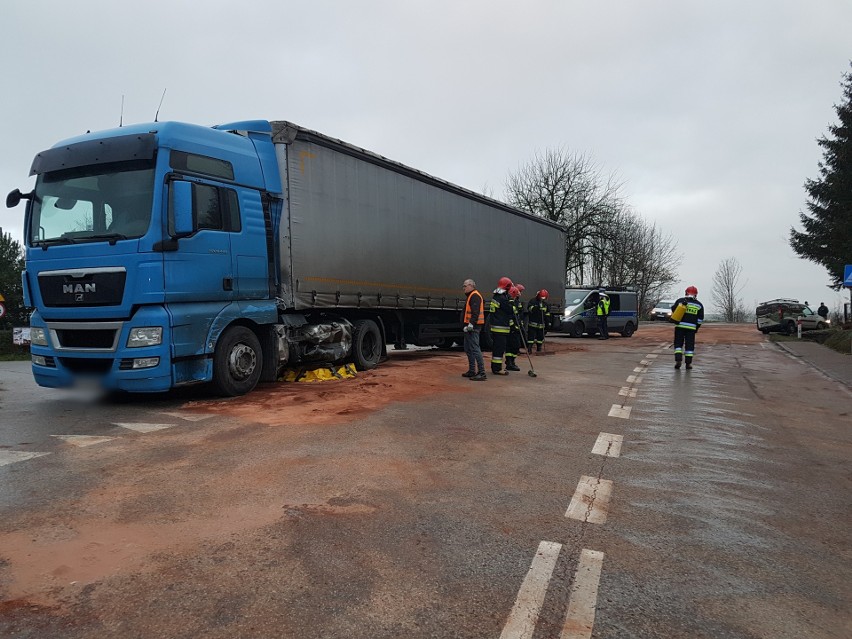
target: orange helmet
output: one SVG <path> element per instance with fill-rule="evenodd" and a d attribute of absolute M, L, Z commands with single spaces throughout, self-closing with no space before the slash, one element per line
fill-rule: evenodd
<path fill-rule="evenodd" d="M 513 285 L 511 279 L 507 277 L 501 277 L 498 282 L 497 287 L 508 291 Z"/>
<path fill-rule="evenodd" d="M 519 287 L 513 286 L 509 289 L 509 294 L 512 299 L 516 299 L 520 296 L 520 292 L 518 288 Z"/>
<path fill-rule="evenodd" d="M 690 286 L 686 288 L 685 293 L 686 296 L 693 296 L 693 297 L 698 295 L 698 289 L 694 286 Z"/>
<path fill-rule="evenodd" d="M 549 295 L 548 291 L 545 289 L 540 289 L 542 290 L 538 291 L 537 296 L 541 298 L 542 299 L 547 299 Z"/>

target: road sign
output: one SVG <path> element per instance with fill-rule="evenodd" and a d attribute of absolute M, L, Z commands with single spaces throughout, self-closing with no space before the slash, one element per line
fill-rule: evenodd
<path fill-rule="evenodd" d="M 4 317 L 5 315 L 6 310 L 5 306 L 1 301 L 0 304 L 0 318 Z"/>
<path fill-rule="evenodd" d="M 845 265 L 844 278 L 843 285 L 847 287 L 852 287 L 852 265 Z"/>

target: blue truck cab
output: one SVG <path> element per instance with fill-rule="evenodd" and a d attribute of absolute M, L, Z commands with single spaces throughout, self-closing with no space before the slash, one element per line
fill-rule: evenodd
<path fill-rule="evenodd" d="M 130 126 L 66 140 L 35 156 L 30 174 L 36 176 L 35 190 L 26 196 L 14 191 L 7 200 L 29 199 L 25 223 L 26 270 L 23 277 L 25 304 L 35 309 L 31 317 L 32 367 L 36 382 L 45 387 L 69 387 L 81 376 L 97 376 L 107 388 L 138 392 L 155 392 L 214 378 L 214 366 L 230 367 L 220 386 L 224 394 L 240 394 L 256 384 L 262 361 L 243 343 L 247 329 L 262 340 L 277 321 L 275 250 L 275 205 L 280 208 L 281 186 L 269 122 L 256 120 L 210 128 L 180 123 L 158 123 Z M 221 361 L 215 361 L 214 352 L 226 326 L 235 345 Z"/>

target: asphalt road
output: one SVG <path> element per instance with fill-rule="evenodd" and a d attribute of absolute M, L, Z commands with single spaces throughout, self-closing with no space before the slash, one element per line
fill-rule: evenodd
<path fill-rule="evenodd" d="M 0 636 L 17 638 L 250 637 L 516 637 L 846 638 L 852 635 L 852 573 L 849 391 L 763 340 L 752 327 L 706 327 L 699 334 L 695 369 L 674 371 L 668 326 L 643 325 L 636 336 L 605 341 L 551 337 L 554 355 L 532 358 L 537 378 L 523 372 L 474 384 L 457 375 L 465 369 L 463 353 L 418 352 L 394 355 L 387 364 L 354 380 L 314 386 L 274 385 L 237 400 L 217 400 L 197 391 L 112 402 L 34 387 L 25 363 L 0 364 Z"/>

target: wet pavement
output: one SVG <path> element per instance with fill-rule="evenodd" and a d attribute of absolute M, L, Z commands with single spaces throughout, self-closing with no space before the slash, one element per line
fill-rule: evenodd
<path fill-rule="evenodd" d="M 842 354 L 817 342 L 801 341 L 792 341 L 776 342 L 775 345 L 792 356 L 802 360 L 817 370 L 852 389 L 852 354 Z"/>

